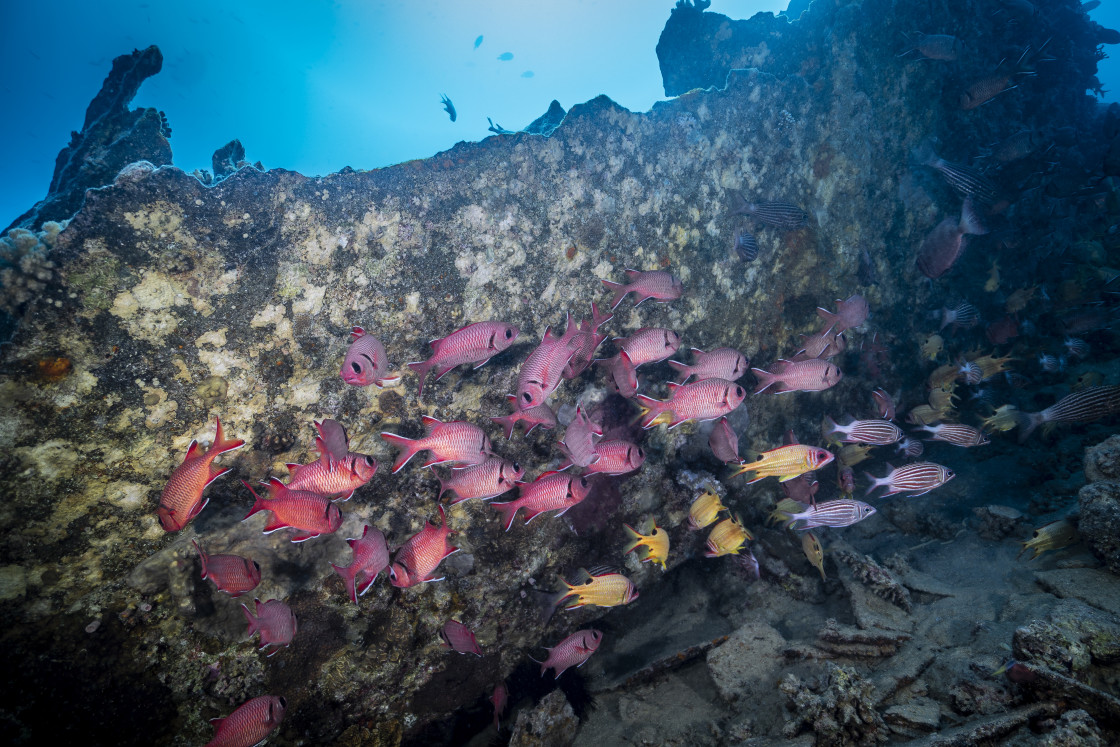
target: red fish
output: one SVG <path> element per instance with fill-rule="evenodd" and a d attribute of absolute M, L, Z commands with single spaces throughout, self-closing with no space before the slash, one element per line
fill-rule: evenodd
<path fill-rule="evenodd" d="M 543 404 L 557 388 L 567 366 L 579 349 L 580 342 L 574 322 L 569 315 L 565 333 L 558 337 L 553 334 L 551 327 L 547 328 L 543 340 L 526 360 L 519 371 L 517 387 L 517 402 L 520 410 Z"/>
<path fill-rule="evenodd" d="M 320 453 L 322 459 L 328 462 L 328 466 L 332 469 L 349 454 L 349 441 L 345 430 L 341 424 L 332 419 L 325 419 L 321 421 L 313 421 L 319 433 L 316 439 L 315 444 Z"/>
<path fill-rule="evenodd" d="M 709 437 L 709 445 L 716 458 L 725 463 L 741 463 L 742 461 L 738 453 L 738 438 L 725 416 L 718 420 Z"/>
<path fill-rule="evenodd" d="M 202 549 L 196 540 L 191 540 L 199 554 L 202 567 L 201 578 L 211 580 L 217 589 L 235 598 L 257 587 L 261 579 L 261 568 L 257 562 L 237 555 L 229 554 L 207 555 Z"/>
<path fill-rule="evenodd" d="M 267 655 L 272 656 L 282 647 L 288 647 L 297 630 L 297 622 L 294 613 L 288 605 L 278 600 L 271 599 L 264 603 L 257 599 L 255 601 L 256 613 L 255 617 L 246 605 L 242 604 L 242 608 L 248 623 L 248 636 L 250 637 L 259 632 L 261 644 L 259 650 L 264 650 L 272 646 L 276 647 Z"/>
<path fill-rule="evenodd" d="M 670 429 L 690 420 L 713 420 L 729 413 L 737 408 L 743 401 L 746 395 L 744 388 L 729 381 L 714 378 L 683 385 L 669 384 L 670 396 L 668 400 L 661 401 L 639 394 L 638 399 L 644 411 L 641 421 L 642 427 L 646 429 L 653 427 L 658 418 L 666 413 L 671 415 Z"/>
<path fill-rule="evenodd" d="M 749 360 L 740 352 L 732 348 L 724 347 L 705 352 L 696 348 L 691 348 L 695 361 L 691 366 L 674 360 L 669 360 L 668 365 L 679 373 L 679 377 L 676 383 L 683 384 L 687 383 L 689 378 L 695 376 L 697 381 L 713 378 L 735 381 L 745 374 L 748 368 Z"/>
<path fill-rule="evenodd" d="M 824 419 L 823 436 L 831 442 L 860 443 L 875 445 L 887 445 L 895 443 L 904 437 L 903 431 L 888 420 L 855 420 L 849 424 L 844 426 L 839 425 L 830 417 L 826 415 Z"/>
<path fill-rule="evenodd" d="M 881 388 L 878 388 L 872 391 L 872 398 L 879 417 L 885 420 L 893 420 L 896 415 L 896 408 L 894 400 L 888 392 Z"/>
<path fill-rule="evenodd" d="M 400 377 L 386 377 L 388 362 L 384 346 L 378 339 L 369 334 L 361 327 L 354 326 L 351 333 L 352 342 L 343 363 L 340 375 L 345 382 L 352 385 L 362 387 L 372 384 L 379 388 L 396 383 Z"/>
<path fill-rule="evenodd" d="M 480 647 L 473 632 L 465 625 L 453 619 L 446 622 L 440 631 L 440 636 L 443 641 L 441 645 L 462 654 L 470 653 L 480 657 L 483 655 Z"/>
<path fill-rule="evenodd" d="M 971 199 L 964 199 L 960 220 L 948 218 L 937 225 L 923 241 L 918 253 L 917 264 L 920 271 L 931 279 L 939 278 L 951 269 L 963 253 L 966 245 L 966 235 L 982 235 L 987 233 L 972 205 Z"/>
<path fill-rule="evenodd" d="M 291 475 L 287 487 L 291 490 L 306 490 L 326 496 L 340 496 L 334 500 L 348 501 L 355 490 L 368 482 L 376 472 L 377 466 L 376 461 L 368 455 L 349 452 L 348 439 L 342 426 L 332 419 L 314 422 L 320 434 L 316 439 L 316 446 L 320 452 L 320 459 L 307 465 L 291 463 L 286 465 Z"/>
<path fill-rule="evenodd" d="M 504 713 L 508 699 L 508 692 L 504 683 L 500 683 L 494 687 L 493 693 L 489 699 L 493 706 L 494 713 L 493 716 L 493 722 L 495 729 L 500 729 L 500 716 Z"/>
<path fill-rule="evenodd" d="M 605 440 L 595 445 L 595 452 L 598 457 L 593 463 L 587 466 L 584 474 L 588 475 L 598 473 L 613 475 L 625 474 L 640 468 L 644 462 L 645 458 L 644 450 L 632 443 L 622 440 Z"/>
<path fill-rule="evenodd" d="M 601 359 L 599 362 L 607 367 L 612 388 L 622 397 L 628 399 L 633 397 L 636 393 L 638 386 L 636 370 L 624 351 L 611 359 Z"/>
<path fill-rule="evenodd" d="M 343 567 L 332 564 L 332 568 L 341 576 L 352 601 L 358 605 L 358 596 L 364 595 L 371 587 L 379 574 L 389 566 L 389 553 L 385 538 L 381 531 L 365 524 L 361 538 L 346 539 L 353 552 L 353 558 L 350 565 Z"/>
<path fill-rule="evenodd" d="M 422 422 L 428 434 L 420 439 L 411 439 L 383 431 L 380 436 L 401 450 L 394 463 L 392 473 L 397 473 L 417 452 L 428 450 L 432 456 L 422 467 L 452 462 L 462 465 L 480 464 L 493 454 L 492 445 L 485 433 L 478 426 L 462 421 L 442 422 L 430 416 L 422 416 Z"/>
<path fill-rule="evenodd" d="M 442 524 L 438 527 L 427 521 L 421 531 L 411 537 L 398 551 L 394 561 L 390 566 L 390 577 L 392 585 L 402 588 L 407 588 L 418 584 L 443 580 L 444 577 L 433 578 L 433 574 L 442 560 L 460 549 L 448 544 L 448 536 L 453 533 L 447 526 L 445 513 L 442 505 L 437 505 Z"/>
<path fill-rule="evenodd" d="M 680 346 L 680 337 L 676 332 L 662 328 L 642 328 L 625 338 L 614 338 L 622 351 L 626 353 L 630 364 L 635 369 L 643 365 L 664 360 L 674 354 Z"/>
<path fill-rule="evenodd" d="M 642 271 L 627 269 L 626 274 L 629 282 L 624 284 L 603 280 L 603 284 L 610 290 L 616 292 L 609 307 L 612 311 L 618 306 L 627 294 L 633 292 L 638 299 L 634 306 L 639 305 L 646 300 L 651 298 L 658 302 L 669 302 L 680 298 L 683 292 L 683 285 L 681 281 L 667 272 L 661 271 Z"/>
<path fill-rule="evenodd" d="M 816 359 L 793 362 L 788 360 L 780 359 L 774 366 L 774 371 L 770 372 L 755 368 L 751 369 L 759 380 L 759 384 L 755 391 L 756 395 L 774 386 L 773 392 L 780 393 L 799 391 L 821 391 L 829 388 L 839 382 L 844 376 L 839 368 L 826 360 Z"/>
<path fill-rule="evenodd" d="M 547 404 L 542 404 L 522 410 L 517 410 L 517 400 L 515 396 L 510 395 L 506 398 L 515 411 L 509 415 L 491 418 L 492 421 L 502 426 L 507 439 L 511 438 L 516 424 L 521 421 L 528 426 L 525 431 L 525 435 L 531 433 L 536 427 L 540 426 L 546 429 L 553 429 L 557 423 L 555 414 Z"/>
<path fill-rule="evenodd" d="M 556 445 L 567 456 L 567 462 L 556 470 L 561 471 L 572 465 L 579 467 L 587 467 L 599 459 L 599 455 L 595 452 L 596 437 L 601 437 L 603 432 L 600 425 L 590 420 L 582 410 L 581 402 L 577 407 L 575 416 L 566 429 L 564 439 Z"/>
<path fill-rule="evenodd" d="M 454 471 L 446 478 L 437 475 L 440 481 L 440 492 L 437 500 L 441 499 L 444 493 L 449 491 L 455 494 L 455 500 L 451 501 L 451 506 L 470 499 L 487 500 L 498 496 L 515 487 L 524 475 L 524 469 L 516 462 L 510 462 L 498 457 L 492 457 L 481 464 Z"/>
<path fill-rule="evenodd" d="M 290 527 L 300 530 L 290 538 L 292 542 L 300 542 L 337 531 L 342 522 L 341 510 L 326 497 L 309 491 L 290 490 L 276 478 L 271 478 L 267 484 L 269 496 L 267 500 L 257 495 L 248 482 L 242 481 L 254 496 L 255 502 L 245 520 L 261 511 L 270 512 L 270 518 L 264 529 L 264 533 L 268 534 L 281 529 Z"/>
<path fill-rule="evenodd" d="M 821 307 L 817 307 L 817 314 L 828 323 L 834 332 L 841 333 L 848 329 L 857 327 L 864 323 L 869 315 L 869 305 L 867 299 L 858 294 L 854 294 L 845 300 L 836 300 L 837 310 L 834 314 Z"/>
<path fill-rule="evenodd" d="M 526 525 L 535 517 L 548 511 L 558 511 L 557 516 L 563 515 L 566 511 L 584 500 L 590 489 L 590 481 L 584 477 L 574 477 L 555 471 L 551 471 L 543 474 L 531 483 L 519 485 L 519 497 L 515 501 L 489 504 L 501 514 L 505 531 L 509 531 L 519 511 L 525 509 L 524 521 Z"/>
<path fill-rule="evenodd" d="M 237 708 L 227 717 L 210 719 L 215 729 L 214 737 L 205 747 L 252 747 L 263 741 L 281 724 L 286 708 L 286 702 L 283 697 L 266 695 L 250 699 Z"/>
<path fill-rule="evenodd" d="M 441 339 L 432 340 L 429 344 L 433 352 L 432 357 L 422 362 L 414 362 L 406 364 L 419 375 L 419 385 L 418 396 L 422 395 L 423 387 L 429 370 L 436 369 L 435 382 L 440 379 L 456 366 L 467 363 L 475 363 L 474 369 L 482 367 L 495 355 L 509 348 L 516 340 L 520 332 L 517 326 L 497 321 L 486 321 L 468 325 Z"/>
<path fill-rule="evenodd" d="M 854 490 L 855 484 L 855 476 L 854 471 L 851 467 L 845 466 L 838 469 L 838 485 L 842 493 L 846 496 L 850 496 Z"/>
<path fill-rule="evenodd" d="M 190 444 L 183 462 L 175 469 L 161 493 L 157 512 L 161 526 L 167 532 L 179 531 L 204 509 L 210 498 L 202 499 L 202 492 L 213 481 L 230 470 L 230 468 L 215 469 L 212 464 L 217 455 L 240 448 L 244 444 L 243 440 L 225 440 L 220 420 L 216 418 L 216 431 L 214 441 L 204 453 L 194 439 Z"/>
<path fill-rule="evenodd" d="M 846 349 L 847 342 L 845 336 L 829 327 L 812 336 L 801 335 L 804 339 L 803 347 L 794 356 L 791 360 L 796 361 L 815 359 L 829 359 L 843 353 Z"/>
<path fill-rule="evenodd" d="M 865 493 L 868 495 L 879 487 L 885 486 L 889 489 L 882 497 L 906 491 L 918 491 L 911 493 L 911 497 L 916 497 L 922 495 L 951 480 L 955 475 L 951 470 L 941 465 L 929 462 L 917 462 L 892 470 L 884 478 L 876 478 L 868 473 L 864 473 L 872 483 Z"/>
<path fill-rule="evenodd" d="M 556 680 L 568 668 L 582 666 L 598 648 L 601 642 L 603 633 L 593 629 L 584 629 L 570 635 L 551 648 L 546 648 L 548 655 L 545 661 L 536 663 L 541 663 L 541 677 L 550 668 L 554 670 Z"/>
<path fill-rule="evenodd" d="M 564 379 L 572 380 L 577 377 L 591 365 L 596 348 L 608 337 L 605 333 L 601 334 L 597 331 L 602 325 L 613 318 L 612 314 L 602 315 L 594 301 L 592 305 L 592 320 L 585 319 L 580 323 L 579 332 L 574 337 L 572 342 L 576 347 L 576 351 L 562 373 Z"/>

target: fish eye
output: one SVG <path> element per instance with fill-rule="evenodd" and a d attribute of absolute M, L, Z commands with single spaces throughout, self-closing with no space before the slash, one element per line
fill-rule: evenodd
<path fill-rule="evenodd" d="M 742 387 L 737 386 L 736 389 L 736 396 L 739 397 L 745 397 L 745 393 Z"/>
<path fill-rule="evenodd" d="M 357 374 L 361 373 L 361 369 L 360 365 L 356 362 L 351 362 L 351 366 L 355 374 Z"/>
<path fill-rule="evenodd" d="M 508 328 L 505 331 L 505 335 L 506 339 L 510 339 L 512 336 L 512 329 Z"/>
<path fill-rule="evenodd" d="M 261 570 L 259 563 L 255 561 L 252 561 L 254 567 L 259 574 Z"/>
<path fill-rule="evenodd" d="M 524 400 L 528 403 L 532 401 L 532 395 L 528 392 L 524 392 L 522 396 L 523 396 Z"/>
<path fill-rule="evenodd" d="M 281 708 L 285 708 L 286 710 L 286 700 L 283 696 L 278 696 L 279 704 Z"/>
<path fill-rule="evenodd" d="M 581 476 L 580 481 L 581 488 L 585 488 L 589 485 L 588 484 L 587 478 Z"/>
<path fill-rule="evenodd" d="M 646 458 L 643 450 L 640 446 L 637 450 L 638 458 L 642 459 Z"/>
<path fill-rule="evenodd" d="M 513 462 L 512 465 L 513 471 L 517 472 L 521 471 L 521 469 L 518 462 Z"/>

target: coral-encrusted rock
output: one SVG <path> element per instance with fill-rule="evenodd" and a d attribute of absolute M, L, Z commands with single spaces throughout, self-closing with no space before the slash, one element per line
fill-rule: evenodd
<path fill-rule="evenodd" d="M 1083 677 L 1091 666 L 1112 664 L 1120 659 L 1120 624 L 1112 616 L 1095 609 L 1077 600 L 1065 599 L 1051 612 L 1049 621 L 1036 621 L 1015 631 L 1013 638 L 1013 649 L 1016 659 L 1028 662 L 1036 662 L 1061 674 Z"/>
<path fill-rule="evenodd" d="M 1085 450 L 1084 465 L 1085 479 L 1087 483 L 1102 481 L 1115 481 L 1120 480 L 1120 435 L 1113 435 L 1104 441 Z"/>
<path fill-rule="evenodd" d="M 873 745 L 888 740 L 887 727 L 874 705 L 873 687 L 854 670 L 829 663 L 827 673 L 822 673 L 823 685 L 819 682 L 812 686 L 787 673 L 781 680 L 779 688 L 788 697 L 787 722 L 784 731 L 786 737 L 794 737 L 807 728 L 814 734 L 816 747 L 846 747 L 854 745 Z"/>
<path fill-rule="evenodd" d="M 565 747 L 574 741 L 579 723 L 568 701 L 560 690 L 554 690 L 543 698 L 535 707 L 518 712 L 509 743 L 510 747 Z"/>
<path fill-rule="evenodd" d="M 774 700 L 777 673 L 783 661 L 782 652 L 785 647 L 785 640 L 779 632 L 765 623 L 750 623 L 739 628 L 722 644 L 709 653 L 707 659 L 708 670 L 721 696 L 730 701 L 741 701 L 753 710 L 760 708 L 764 702 Z"/>
<path fill-rule="evenodd" d="M 1094 719 L 1085 711 L 1080 709 L 1066 712 L 1058 719 L 1055 729 L 1047 735 L 1041 743 L 1042 747 L 1104 747 L 1108 743 L 1102 734 Z"/>
<path fill-rule="evenodd" d="M 1120 574 L 1120 482 L 1102 481 L 1086 485 L 1079 492 L 1080 517 L 1078 521 L 1078 533 L 1089 548 L 1106 566 L 1112 573 Z"/>

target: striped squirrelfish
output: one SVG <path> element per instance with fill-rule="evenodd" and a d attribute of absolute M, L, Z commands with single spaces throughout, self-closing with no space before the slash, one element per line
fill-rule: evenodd
<path fill-rule="evenodd" d="M 832 461 L 835 457 L 830 451 L 821 448 L 798 444 L 793 444 L 775 448 L 748 458 L 731 477 L 746 474 L 749 478 L 747 484 L 752 484 L 770 476 L 778 477 L 780 482 L 785 482 L 807 472 L 818 470 Z"/>
<path fill-rule="evenodd" d="M 884 478 L 877 478 L 868 473 L 864 473 L 872 483 L 864 494 L 868 495 L 879 487 L 887 487 L 888 491 L 880 497 L 886 497 L 900 492 L 913 491 L 909 497 L 920 496 L 942 485 L 952 479 L 956 475 L 953 471 L 943 466 L 930 462 L 917 462 L 893 469 Z"/>
<path fill-rule="evenodd" d="M 418 374 L 419 380 L 418 396 L 421 396 L 429 370 L 434 369 L 436 373 L 434 381 L 438 381 L 452 369 L 464 363 L 475 363 L 474 370 L 482 367 L 494 356 L 509 348 L 516 340 L 520 332 L 517 326 L 498 321 L 486 321 L 467 325 L 443 338 L 430 341 L 432 355 L 427 361 L 407 363 L 408 367 Z"/>
<path fill-rule="evenodd" d="M 822 502 L 811 507 L 788 498 L 779 502 L 771 515 L 772 520 L 783 521 L 786 528 L 792 527 L 799 530 L 806 530 L 818 527 L 840 528 L 850 526 L 876 513 L 876 509 L 868 504 L 861 501 L 850 499 L 840 499 Z M 797 522 L 802 522 L 800 526 L 795 526 Z"/>
<path fill-rule="evenodd" d="M 680 374 L 676 383 L 684 384 L 694 375 L 697 381 L 713 378 L 735 381 L 747 372 L 749 362 L 745 355 L 732 348 L 724 347 L 705 352 L 696 348 L 691 349 L 695 361 L 691 366 L 671 359 L 667 364 Z"/>
<path fill-rule="evenodd" d="M 175 469 L 161 493 L 157 513 L 162 528 L 168 532 L 179 531 L 204 509 L 210 499 L 201 497 L 204 489 L 217 478 L 228 472 L 230 468 L 214 468 L 213 461 L 219 455 L 244 446 L 244 440 L 225 439 L 220 419 L 216 418 L 216 429 L 214 441 L 204 453 L 193 439 L 188 448 L 184 461 Z"/>
<path fill-rule="evenodd" d="M 739 195 L 739 205 L 730 215 L 748 215 L 769 226 L 782 229 L 795 229 L 808 225 L 808 216 L 805 211 L 798 207 L 789 203 L 777 201 L 763 201 L 755 203 L 749 203 Z"/>
<path fill-rule="evenodd" d="M 638 299 L 634 307 L 651 298 L 658 302 L 663 303 L 679 299 L 683 293 L 683 285 L 681 280 L 664 271 L 642 271 L 627 269 L 626 273 L 628 282 L 625 284 L 602 280 L 604 286 L 615 293 L 609 308 L 613 311 L 629 293 L 633 292 Z"/>
<path fill-rule="evenodd" d="M 926 440 L 942 441 L 965 448 L 989 444 L 990 442 L 986 434 L 971 426 L 964 424 L 947 423 L 934 425 L 919 425 L 920 429 L 932 434 L 932 438 Z"/>
<path fill-rule="evenodd" d="M 712 558 L 727 555 L 737 554 L 743 549 L 746 542 L 754 539 L 752 535 L 741 523 L 739 519 L 735 517 L 725 519 L 716 524 L 712 529 L 707 540 L 705 556 Z"/>
<path fill-rule="evenodd" d="M 590 481 L 585 477 L 575 477 L 555 471 L 551 471 L 540 475 L 533 483 L 519 483 L 519 498 L 509 502 L 496 502 L 489 504 L 500 513 L 505 532 L 509 530 L 519 511 L 525 509 L 525 525 L 540 514 L 558 510 L 557 517 L 585 499 L 590 490 Z"/>
<path fill-rule="evenodd" d="M 210 719 L 216 731 L 213 738 L 205 747 L 251 747 L 265 740 L 280 725 L 285 713 L 286 701 L 283 697 L 266 695 L 250 699 L 237 708 L 227 717 Z"/>
<path fill-rule="evenodd" d="M 217 589 L 235 598 L 257 587 L 261 579 L 261 569 L 259 563 L 248 558 L 231 554 L 206 555 L 196 540 L 191 540 L 199 554 L 201 565 L 201 579 L 212 581 Z"/>
<path fill-rule="evenodd" d="M 610 569 L 599 567 L 589 570 L 581 568 L 573 578 L 574 583 L 570 583 L 561 576 L 561 580 L 566 590 L 560 592 L 552 600 L 552 608 L 561 607 L 565 609 L 574 609 L 589 605 L 607 607 L 625 605 L 638 598 L 638 591 L 627 577 Z"/>
<path fill-rule="evenodd" d="M 1088 423 L 1120 412 L 1120 386 L 1098 386 L 1083 389 L 1066 396 L 1053 405 L 1039 412 L 1033 413 L 1018 413 L 1018 420 L 1021 431 L 1019 438 L 1020 443 L 1024 442 L 1039 425 L 1062 422 L 1073 423 Z"/>
<path fill-rule="evenodd" d="M 450 491 L 456 496 L 451 505 L 472 499 L 487 500 L 498 496 L 514 488 L 524 475 L 524 469 L 516 462 L 510 462 L 499 457 L 492 457 L 481 464 L 453 471 L 447 478 L 437 475 L 440 482 L 440 492 L 437 500 L 441 499 L 444 493 Z"/>
<path fill-rule="evenodd" d="M 944 330 L 946 326 L 952 325 L 953 329 L 969 329 L 977 325 L 981 320 L 979 310 L 973 305 L 967 302 L 961 302 L 952 308 L 944 307 L 940 310 L 941 322 L 939 331 Z"/>
<path fill-rule="evenodd" d="M 724 379 L 713 378 L 682 385 L 669 383 L 670 396 L 668 400 L 661 401 L 640 394 L 637 398 L 643 409 L 641 424 L 645 430 L 653 427 L 662 415 L 671 416 L 670 429 L 690 420 L 712 420 L 728 414 L 741 405 L 746 395 L 745 388 Z"/>
<path fill-rule="evenodd" d="M 856 420 L 845 426 L 838 425 L 831 417 L 825 415 L 822 427 L 822 432 L 825 438 L 831 443 L 861 443 L 873 445 L 888 445 L 896 442 L 904 436 L 900 428 L 887 420 Z"/>
<path fill-rule="evenodd" d="M 353 559 L 350 565 L 344 567 L 332 564 L 332 567 L 342 579 L 353 603 L 358 604 L 358 596 L 363 595 L 369 590 L 380 573 L 389 567 L 389 553 L 384 534 L 379 530 L 365 524 L 361 538 L 351 538 L 346 540 L 353 552 Z"/>
<path fill-rule="evenodd" d="M 478 426 L 462 421 L 442 422 L 432 416 L 422 416 L 422 422 L 428 433 L 419 439 L 411 439 L 387 432 L 380 433 L 382 438 L 400 449 L 391 473 L 398 473 L 416 453 L 426 450 L 431 452 L 431 457 L 422 467 L 452 462 L 462 465 L 480 464 L 493 455 L 492 445 L 488 437 Z"/>
<path fill-rule="evenodd" d="M 648 527 L 642 528 L 650 534 L 642 534 L 629 525 L 623 524 L 630 541 L 624 549 L 624 554 L 637 551 L 637 556 L 641 562 L 651 562 L 665 569 L 669 548 L 669 537 L 667 532 L 651 521 Z"/>
<path fill-rule="evenodd" d="M 689 519 L 689 530 L 697 530 L 708 526 L 716 521 L 720 512 L 729 510 L 722 503 L 718 495 L 714 492 L 709 491 L 702 494 L 695 499 L 690 508 Z"/>
<path fill-rule="evenodd" d="M 340 373 L 344 382 L 355 386 L 364 387 L 372 384 L 380 388 L 394 384 L 399 381 L 399 377 L 385 377 L 389 365 L 384 345 L 375 337 L 369 334 L 361 326 L 353 326 L 351 333 L 352 342 L 344 360 Z"/>
<path fill-rule="evenodd" d="M 757 368 L 750 369 L 760 381 L 754 393 L 759 394 L 773 386 L 772 393 L 781 393 L 797 391 L 822 391 L 833 386 L 841 380 L 843 375 L 839 368 L 825 359 L 815 359 L 796 361 L 780 359 L 772 367 L 774 371 L 767 371 Z"/>
<path fill-rule="evenodd" d="M 554 670 L 556 680 L 568 668 L 582 666 L 598 648 L 601 642 L 603 633 L 594 629 L 584 629 L 571 634 L 554 647 L 544 649 L 549 652 L 547 658 L 541 663 L 541 677 L 550 668 Z"/>
<path fill-rule="evenodd" d="M 392 585 L 401 588 L 406 588 L 422 583 L 440 581 L 444 577 L 433 577 L 435 571 L 442 560 L 460 549 L 448 544 L 448 536 L 453 533 L 447 525 L 445 512 L 442 505 L 437 506 L 442 524 L 437 527 L 429 522 L 416 534 L 409 538 L 399 550 L 389 568 L 390 578 Z"/>
<path fill-rule="evenodd" d="M 300 542 L 337 531 L 342 522 L 341 510 L 326 497 L 309 491 L 291 490 L 276 478 L 272 478 L 266 484 L 270 498 L 264 499 L 257 494 L 248 482 L 242 481 L 256 500 L 245 520 L 261 511 L 269 512 L 270 518 L 263 531 L 267 534 L 289 527 L 299 530 L 291 537 L 291 542 Z"/>

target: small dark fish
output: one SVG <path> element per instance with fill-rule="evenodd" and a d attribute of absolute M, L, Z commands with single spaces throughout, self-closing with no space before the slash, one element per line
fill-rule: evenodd
<path fill-rule="evenodd" d="M 488 130 L 496 134 L 503 135 L 515 134 L 514 132 L 503 127 L 499 124 L 494 123 L 490 117 L 487 117 L 489 124 Z"/>
<path fill-rule="evenodd" d="M 940 312 L 941 318 L 941 324 L 938 331 L 944 330 L 946 326 L 953 325 L 954 329 L 959 328 L 968 329 L 979 323 L 980 319 L 980 315 L 978 309 L 974 306 L 966 302 L 961 302 L 951 309 L 947 307 L 943 307 Z"/>
<path fill-rule="evenodd" d="M 778 201 L 764 201 L 756 203 L 749 203 L 740 196 L 740 205 L 733 211 L 732 215 L 749 215 L 766 225 L 784 229 L 795 229 L 808 225 L 808 214 L 800 208 L 792 204 Z"/>
<path fill-rule="evenodd" d="M 992 147 L 992 158 L 1001 163 L 1008 163 L 1023 159 L 1039 148 L 1042 143 L 1042 137 L 1034 130 L 1023 130 L 1006 138 Z"/>
<path fill-rule="evenodd" d="M 531 70 L 525 70 L 521 75 L 522 78 L 530 78 L 534 77 L 534 72 Z"/>
<path fill-rule="evenodd" d="M 484 36 L 480 35 L 475 39 L 474 44 L 474 48 L 476 49 L 480 47 L 483 42 Z"/>
<path fill-rule="evenodd" d="M 982 204 L 988 205 L 996 202 L 996 187 L 986 176 L 979 171 L 969 166 L 948 161 L 938 156 L 930 147 L 921 152 L 924 157 L 922 161 L 923 165 L 938 170 L 953 189 L 963 198 L 970 197 Z"/>
<path fill-rule="evenodd" d="M 759 251 L 759 247 L 756 238 L 743 227 L 738 227 L 734 233 L 733 246 L 735 252 L 741 261 L 750 262 L 757 258 Z"/>
<path fill-rule="evenodd" d="M 927 59 L 946 61 L 953 61 L 957 60 L 963 48 L 961 41 L 954 36 L 941 34 L 930 34 L 916 33 L 916 39 L 907 38 L 913 42 L 913 46 L 898 56 L 904 56 L 916 51 L 923 57 Z"/>
<path fill-rule="evenodd" d="M 939 278 L 951 269 L 963 253 L 966 244 L 965 235 L 981 235 L 987 232 L 973 207 L 971 200 L 966 198 L 963 205 L 960 219 L 947 218 L 937 225 L 923 241 L 917 260 L 918 267 L 923 274 L 932 279 Z"/>
<path fill-rule="evenodd" d="M 498 60 L 503 61 L 511 61 L 514 57 L 513 53 L 509 52 L 504 52 L 497 57 Z"/>
<path fill-rule="evenodd" d="M 1002 93 L 1012 90 L 1018 86 L 1011 84 L 1011 74 L 997 74 L 986 77 L 974 83 L 960 95 L 959 102 L 960 109 L 967 111 L 978 107 L 986 103 Z"/>
<path fill-rule="evenodd" d="M 452 102 L 445 94 L 441 94 L 441 102 L 446 111 L 449 115 L 451 122 L 455 122 L 457 118 L 457 112 Z"/>

